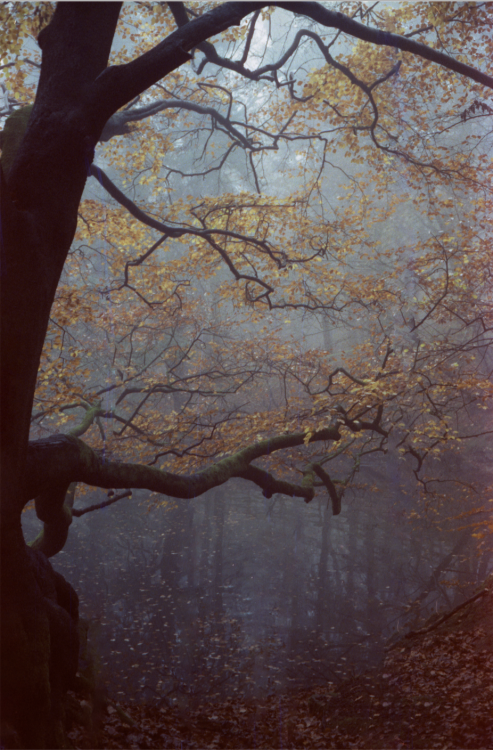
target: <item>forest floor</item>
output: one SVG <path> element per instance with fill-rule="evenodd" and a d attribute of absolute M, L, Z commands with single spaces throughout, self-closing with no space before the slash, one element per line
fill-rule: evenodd
<path fill-rule="evenodd" d="M 107 705 L 100 719 L 96 738 L 87 729 L 73 728 L 69 736 L 76 749 L 172 748 L 178 750 L 189 748 L 230 748 L 234 750 L 261 748 L 368 748 L 378 750 L 386 748 L 468 748 L 490 750 L 493 746 L 493 576 L 469 603 L 450 614 L 442 621 L 428 622 L 420 629 L 391 644 L 381 667 L 345 681 L 339 685 L 318 686 L 308 691 L 272 696 L 259 703 L 233 698 L 223 703 L 199 707 L 194 711 L 126 703 Z"/>

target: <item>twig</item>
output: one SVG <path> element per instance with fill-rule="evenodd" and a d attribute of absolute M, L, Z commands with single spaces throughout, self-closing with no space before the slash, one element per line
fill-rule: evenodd
<path fill-rule="evenodd" d="M 455 614 L 457 612 L 466 606 L 489 592 L 489 589 L 485 588 L 480 592 L 464 602 L 440 618 L 429 627 L 414 631 L 412 630 L 405 634 L 405 638 L 410 638 L 427 633 L 435 629 L 445 621 Z"/>

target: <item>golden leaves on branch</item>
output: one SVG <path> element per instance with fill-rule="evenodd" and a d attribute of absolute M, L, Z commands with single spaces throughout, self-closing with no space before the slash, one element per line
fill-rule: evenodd
<path fill-rule="evenodd" d="M 467 406 L 489 408 L 492 390 L 481 361 L 491 331 L 491 196 L 487 189 L 491 164 L 484 142 L 459 115 L 466 110 L 481 117 L 479 87 L 408 54 L 354 41 L 331 48 L 338 67 L 317 58 L 312 68 L 299 64 L 293 86 L 262 83 L 257 104 L 236 72 L 217 70 L 206 79 L 187 64 L 144 94 L 137 107 L 173 98 L 216 109 L 255 144 L 252 154 L 206 116 L 173 108 L 132 124 L 132 132 L 99 145 L 97 155 L 115 183 L 143 212 L 171 229 L 158 248 L 146 255 L 160 239 L 159 233 L 135 219 L 93 182 L 81 208 L 77 233 L 54 307 L 38 381 L 36 428 L 67 429 L 78 420 L 66 407 L 81 398 L 102 398 L 105 414 L 87 435 L 96 447 L 105 440 L 121 455 L 179 472 L 194 471 L 248 444 L 291 433 L 304 433 L 303 445 L 262 459 L 262 464 L 284 476 L 296 476 L 311 459 L 356 460 L 364 450 L 386 450 L 385 435 L 356 425 L 374 424 L 393 434 L 406 461 L 415 453 L 435 458 L 461 444 L 458 425 Z M 481 11 L 448 3 L 431 8 L 430 4 L 411 4 L 371 19 L 385 30 L 406 33 L 429 44 L 458 50 L 467 42 L 473 65 L 482 66 L 481 51 L 493 48 Z M 118 30 L 123 43 L 111 62 L 119 65 L 152 47 L 176 25 L 167 5 L 124 5 Z M 339 418 L 341 438 L 336 444 L 312 441 L 314 434 Z M 222 35 L 241 56 L 250 21 Z M 27 86 L 27 68 L 8 68 L 9 86 Z M 276 9 L 265 9 L 257 21 L 263 35 Z M 18 55 L 17 38 L 6 24 L 11 55 Z M 199 15 L 210 5 L 192 6 Z M 28 34 L 21 22 L 17 34 Z"/>

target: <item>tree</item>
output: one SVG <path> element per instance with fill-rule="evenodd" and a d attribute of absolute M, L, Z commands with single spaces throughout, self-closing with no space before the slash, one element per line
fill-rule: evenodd
<path fill-rule="evenodd" d="M 2 146 L 2 522 L 3 694 L 6 743 L 35 747 L 63 747 L 64 696 L 77 669 L 77 612 L 75 592 L 45 560 L 63 547 L 72 516 L 74 482 L 115 490 L 140 487 L 178 498 L 192 498 L 237 476 L 258 484 L 267 497 L 277 492 L 311 501 L 317 487 L 324 487 L 337 514 L 343 494 L 365 456 L 388 450 L 389 441 L 415 461 L 416 478 L 424 490 L 449 477 L 425 473 L 425 460 L 477 433 L 464 430 L 466 409 L 475 417 L 490 395 L 487 352 L 491 328 L 488 215 L 491 199 L 485 175 L 487 142 L 480 133 L 467 134 L 468 122 L 492 115 L 485 93 L 493 78 L 480 70 L 491 46 L 489 5 L 421 4 L 390 13 L 344 3 L 339 13 L 316 3 L 276 3 L 274 12 L 262 3 L 229 3 L 218 5 L 139 5 L 140 23 L 149 23 L 149 35 L 128 29 L 129 7 L 116 3 L 60 4 L 54 12 L 46 5 L 2 6 L 9 84 L 25 105 L 31 101 L 29 80 L 14 63 L 26 34 L 38 26 L 42 59 L 34 107 L 6 122 Z M 92 240 L 102 217 L 102 205 L 86 203 L 78 231 L 77 218 L 88 175 L 94 175 L 120 206 L 105 209 L 106 228 L 112 233 L 107 265 L 117 277 L 103 292 L 121 306 L 121 346 L 113 361 L 127 357 L 127 370 L 116 366 L 114 381 L 81 393 L 80 367 L 62 366 L 53 352 L 67 349 L 67 331 L 81 338 L 84 324 L 103 336 L 107 319 L 95 320 L 95 283 L 81 259 L 75 284 L 72 242 Z M 183 171 L 187 159 L 171 128 L 158 133 L 146 119 L 163 111 L 200 145 L 221 148 L 223 134 L 230 140 L 215 170 L 238 152 L 245 161 L 230 161 L 232 171 L 246 164 L 255 188 L 194 201 L 180 197 L 171 203 L 158 188 L 157 180 Z M 353 350 L 324 360 L 317 351 L 295 352 L 285 336 L 266 331 L 248 346 L 241 337 L 263 318 L 280 322 L 287 314 L 321 316 L 326 325 L 361 331 Z M 154 151 L 125 154 L 137 167 L 150 169 L 132 201 L 93 161 L 96 144 L 124 135 L 153 139 Z M 205 314 L 187 288 L 194 273 L 205 279 L 215 271 L 219 259 L 237 284 L 223 294 L 237 317 L 228 324 L 228 335 L 243 315 L 234 344 L 221 337 L 221 318 Z M 346 184 L 348 200 L 329 214 L 323 172 L 333 150 L 366 167 Z M 407 200 L 430 221 L 430 235 L 413 234 L 414 253 L 403 240 L 396 248 L 385 234 L 385 222 Z M 301 179 L 290 196 L 262 195 L 262 169 L 272 151 L 288 158 Z M 288 20 L 294 14 L 293 43 L 272 62 L 254 67 L 257 23 L 262 32 Z M 233 103 L 232 85 L 243 78 L 256 84 L 265 101 L 272 85 L 279 94 L 267 117 L 253 108 L 252 119 L 237 119 L 247 96 Z M 29 441 L 30 428 L 57 414 L 59 429 L 68 410 L 78 407 L 86 413 L 69 431 Z M 33 498 L 45 532 L 32 547 L 25 547 L 20 520 L 22 509 Z M 274 409 L 242 409 L 235 395 L 263 392 L 279 400 Z M 120 432 L 107 440 L 103 428 L 91 445 L 80 438 L 104 419 L 121 422 Z M 194 253 L 187 261 L 177 255 L 163 266 L 163 249 L 187 243 Z M 321 56 L 318 69 L 306 70 L 305 44 Z M 440 99 L 439 122 L 430 131 L 430 98 Z M 132 242 L 144 251 L 123 262 L 117 255 Z M 116 390 L 123 409 L 106 408 L 103 395 Z M 228 73 L 221 84 L 205 76 L 213 66 Z M 80 347 L 73 346 L 73 365 L 88 365 Z M 121 47 L 108 67 L 116 32 Z M 125 48 L 126 36 L 136 45 L 133 60 Z M 300 141 L 309 144 L 300 156 L 290 147 Z M 155 201 L 142 209 L 146 189 Z M 155 348 L 154 371 L 145 358 Z M 87 375 L 101 374 L 103 359 Z M 210 405 L 200 421 L 201 399 Z M 412 223 L 414 213 L 394 214 Z M 163 173 L 162 153 L 171 155 Z M 127 342 L 137 351 L 129 361 Z"/>

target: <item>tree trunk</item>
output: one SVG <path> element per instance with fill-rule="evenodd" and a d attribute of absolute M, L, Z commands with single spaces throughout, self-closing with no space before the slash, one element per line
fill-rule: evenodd
<path fill-rule="evenodd" d="M 325 634 L 327 626 L 327 614 L 330 609 L 330 600 L 334 594 L 329 591 L 329 583 L 328 564 L 330 543 L 331 519 L 329 512 L 328 507 L 322 508 L 322 516 L 323 520 L 322 524 L 320 553 L 315 588 L 316 599 L 315 604 L 315 628 L 318 636 Z"/>
<path fill-rule="evenodd" d="M 63 727 L 64 695 L 76 675 L 78 654 L 78 601 L 74 589 L 53 569 L 43 554 L 27 548 L 22 534 L 21 511 L 28 499 L 24 484 L 31 412 L 39 362 L 56 288 L 76 228 L 77 210 L 86 179 L 92 151 L 108 116 L 100 108 L 91 112 L 84 94 L 106 67 L 120 7 L 118 3 L 59 4 L 52 22 L 38 37 L 44 58 L 35 104 L 17 155 L 13 153 L 7 176 L 0 169 L 1 253 L 1 421 L 0 430 L 2 463 L 1 496 L 2 729 L 2 747 L 55 748 L 65 746 Z"/>
<path fill-rule="evenodd" d="M 2 660 L 2 748 L 58 748 L 67 747 L 63 724 L 65 711 L 64 700 L 66 691 L 73 686 L 78 664 L 78 597 L 73 588 L 56 572 L 43 554 L 31 550 L 25 545 L 19 520 L 18 527 L 2 540 L 2 623 L 1 638 Z"/>
<path fill-rule="evenodd" d="M 2 685 L 1 708 L 2 717 L 1 734 L 2 747 L 56 748 L 65 746 L 62 724 L 63 714 L 63 694 L 75 676 L 78 656 L 77 634 L 78 602 L 76 593 L 59 574 L 55 573 L 44 555 L 28 549 L 24 540 L 21 525 L 21 513 L 26 500 L 23 484 L 32 399 L 51 301 L 44 284 L 43 274 L 37 266 L 39 244 L 29 234 L 33 224 L 28 220 L 21 222 L 17 210 L 5 211 L 2 205 L 2 239 L 10 252 L 2 256 L 2 421 L 1 432 L 2 454 L 1 584 L 1 675 Z M 36 282 L 42 302 L 38 308 L 40 314 L 35 320 L 28 314 L 32 301 L 28 295 Z M 31 249 L 31 266 L 22 276 L 18 260 Z"/>

